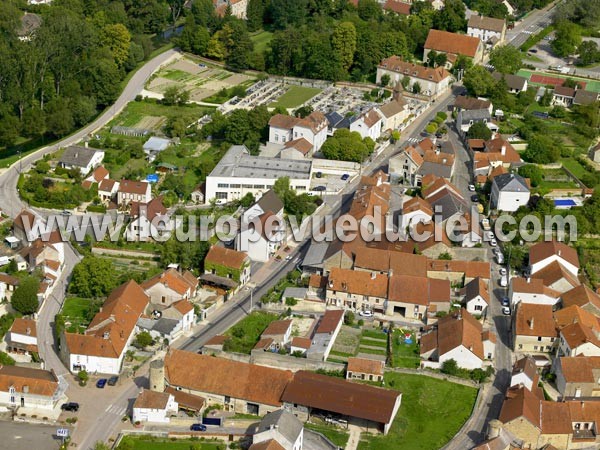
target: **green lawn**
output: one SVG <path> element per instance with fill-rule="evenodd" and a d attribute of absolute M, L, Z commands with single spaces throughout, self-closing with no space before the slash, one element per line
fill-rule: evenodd
<path fill-rule="evenodd" d="M 92 300 L 90 299 L 75 297 L 68 297 L 65 301 L 61 313 L 67 322 L 71 322 L 71 327 L 69 327 L 69 331 L 74 332 L 81 331 L 85 329 L 89 323 L 88 319 L 86 318 L 92 306 Z"/>
<path fill-rule="evenodd" d="M 319 93 L 322 89 L 291 85 L 287 91 L 275 102 L 268 105 L 271 107 L 276 107 L 280 106 L 284 108 L 294 108 L 298 107 Z"/>
<path fill-rule="evenodd" d="M 305 423 L 305 428 L 318 432 L 322 434 L 328 438 L 332 443 L 341 448 L 345 447 L 349 437 L 349 434 L 336 426 L 323 424 L 323 425 L 316 424 L 310 423 Z"/>
<path fill-rule="evenodd" d="M 392 367 L 418 368 L 420 364 L 419 347 L 413 334 L 413 343 L 409 345 L 404 342 L 404 338 L 401 334 L 400 330 L 395 330 L 392 340 L 392 348 L 393 354 L 392 363 Z"/>
<path fill-rule="evenodd" d="M 385 341 L 373 339 L 366 338 L 362 337 L 360 343 L 361 345 L 365 345 L 379 347 L 386 349 L 387 347 L 387 342 Z"/>
<path fill-rule="evenodd" d="M 278 319 L 278 315 L 258 311 L 254 311 L 231 328 L 226 333 L 230 338 L 226 344 L 226 351 L 249 354 L 252 349 L 260 339 L 260 336 L 270 323 Z"/>
<path fill-rule="evenodd" d="M 398 390 L 403 393 L 400 409 L 387 436 L 362 434 L 358 450 L 435 450 L 444 446 L 458 431 L 471 414 L 477 393 L 477 389 L 419 375 L 414 375 L 391 373 L 385 373 L 386 387 Z"/>
<path fill-rule="evenodd" d="M 562 158 L 561 162 L 563 166 L 573 173 L 576 177 L 580 178 L 585 175 L 587 171 L 584 166 L 579 163 L 576 159 L 572 158 Z"/>
<path fill-rule="evenodd" d="M 181 106 L 172 105 L 172 106 L 163 105 L 152 100 L 145 100 L 143 101 L 134 101 L 129 103 L 124 110 L 110 125 L 118 125 L 128 127 L 135 127 L 143 118 L 148 116 L 157 117 L 164 117 L 168 119 L 174 117 L 189 117 L 193 119 L 198 119 L 211 110 L 211 107 L 201 106 L 191 103 L 187 105 Z"/>
<path fill-rule="evenodd" d="M 372 354 L 374 355 L 387 356 L 387 352 L 386 349 L 376 350 L 377 349 L 365 348 L 364 346 L 360 346 L 358 350 L 358 353 Z"/>
<path fill-rule="evenodd" d="M 267 31 L 261 31 L 251 36 L 251 40 L 253 41 L 254 45 L 254 50 L 259 53 L 264 53 L 272 39 L 274 33 Z"/>
<path fill-rule="evenodd" d="M 117 449 L 138 450 L 217 450 L 226 448 L 226 444 L 223 442 L 213 441 L 211 442 L 201 441 L 197 439 L 168 439 L 154 438 L 150 436 L 125 436 Z"/>

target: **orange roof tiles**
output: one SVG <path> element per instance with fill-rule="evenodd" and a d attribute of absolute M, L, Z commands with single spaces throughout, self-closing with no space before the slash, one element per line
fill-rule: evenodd
<path fill-rule="evenodd" d="M 576 305 L 581 307 L 585 307 L 587 305 L 591 305 L 595 307 L 600 309 L 600 295 L 596 293 L 592 290 L 586 285 L 581 285 L 562 294 L 561 298 L 562 302 L 565 307 Z"/>
<path fill-rule="evenodd" d="M 561 242 L 553 241 L 547 242 L 540 242 L 530 247 L 529 261 L 531 265 L 542 261 L 554 255 L 556 255 L 568 262 L 579 268 L 579 258 L 575 249 Z"/>
<path fill-rule="evenodd" d="M 395 56 L 391 56 L 391 57 L 384 59 L 380 62 L 379 67 L 388 70 L 413 77 L 438 83 L 452 75 L 443 67 L 431 68 L 405 61 L 401 57 Z"/>
<path fill-rule="evenodd" d="M 12 333 L 34 337 L 37 337 L 36 325 L 36 321 L 31 319 L 21 318 L 15 318 L 14 322 L 10 329 L 11 334 Z"/>
<path fill-rule="evenodd" d="M 478 38 L 465 35 L 432 29 L 430 29 L 428 36 L 424 45 L 424 49 L 434 50 L 438 52 L 448 53 L 458 55 L 462 55 L 470 57 L 475 57 L 481 42 Z"/>
<path fill-rule="evenodd" d="M 189 291 L 193 291 L 194 287 L 191 283 L 189 279 L 187 279 L 174 268 L 170 268 L 146 281 L 141 284 L 141 287 L 145 290 L 149 289 L 157 284 L 161 284 L 173 290 L 182 296 Z"/>
<path fill-rule="evenodd" d="M 594 375 L 594 370 L 600 370 L 600 356 L 579 356 L 575 357 L 563 357 L 559 358 L 559 366 L 560 364 L 562 374 L 566 382 L 579 383 L 596 383 L 596 378 Z"/>
<path fill-rule="evenodd" d="M 580 284 L 579 280 L 575 277 L 561 264 L 557 261 L 554 261 L 542 269 L 532 274 L 532 278 L 541 280 L 543 284 L 549 286 L 563 279 L 565 280 L 573 287 L 579 286 Z"/>
<path fill-rule="evenodd" d="M 15 392 L 20 394 L 25 393 L 32 395 L 46 396 L 51 397 L 58 390 L 58 380 L 54 372 L 45 370 L 16 366 L 0 366 L 0 391 L 8 394 L 10 387 L 14 388 Z"/>
<path fill-rule="evenodd" d="M 480 359 L 484 360 L 484 354 L 482 336 L 482 325 L 469 313 L 464 309 L 460 313 L 456 313 L 449 315 L 438 320 L 437 326 L 438 340 L 438 349 L 439 355 L 443 355 L 456 348 L 462 346 L 469 350 Z"/>
<path fill-rule="evenodd" d="M 289 320 L 277 320 L 270 323 L 267 328 L 263 331 L 262 336 L 284 335 L 288 331 L 292 324 L 292 320 L 288 319 Z"/>
<path fill-rule="evenodd" d="M 525 387 L 516 387 L 508 389 L 499 417 L 500 421 L 505 424 L 520 418 L 524 418 L 536 427 L 540 428 L 540 413 L 541 403 L 539 398 Z"/>
<path fill-rule="evenodd" d="M 387 298 L 388 280 L 387 274 L 373 274 L 363 271 L 356 271 L 348 269 L 333 268 L 330 272 L 328 280 L 328 290 L 351 293 L 357 295 L 363 295 L 382 298 Z"/>
<path fill-rule="evenodd" d="M 382 375 L 384 374 L 384 362 L 376 360 L 354 357 L 349 357 L 347 363 L 347 371 L 349 372 Z"/>
<path fill-rule="evenodd" d="M 158 392 L 146 389 L 143 389 L 136 399 L 134 403 L 133 408 L 147 409 L 166 409 L 169 401 L 170 394 L 165 392 Z"/>
<path fill-rule="evenodd" d="M 328 334 L 332 333 L 343 319 L 344 315 L 344 310 L 327 310 L 323 315 L 318 325 L 316 330 L 316 334 Z"/>
<path fill-rule="evenodd" d="M 307 349 L 311 346 L 312 342 L 310 338 L 298 337 L 294 337 L 291 342 L 291 346 L 293 347 L 297 347 Z"/>
<path fill-rule="evenodd" d="M 270 126 L 282 129 L 291 129 L 298 123 L 299 119 L 293 116 L 286 115 L 282 114 L 273 115 L 269 121 L 269 126 Z"/>
<path fill-rule="evenodd" d="M 515 318 L 515 331 L 517 336 L 553 337 L 557 336 L 556 327 L 553 316 L 552 305 L 530 304 L 520 302 L 518 306 Z"/>
<path fill-rule="evenodd" d="M 143 181 L 134 181 L 122 179 L 120 183 L 119 188 L 119 192 L 122 192 L 132 194 L 136 194 L 143 195 L 147 193 L 148 183 Z"/>
<path fill-rule="evenodd" d="M 209 251 L 205 258 L 205 262 L 221 265 L 230 268 L 240 269 L 246 262 L 248 257 L 246 253 L 213 245 Z"/>

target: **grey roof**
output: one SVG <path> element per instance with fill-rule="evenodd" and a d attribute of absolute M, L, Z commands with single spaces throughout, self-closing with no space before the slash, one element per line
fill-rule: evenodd
<path fill-rule="evenodd" d="M 440 146 L 440 152 L 442 153 L 454 155 L 456 154 L 456 149 L 453 143 L 449 140 L 445 141 L 443 141 Z"/>
<path fill-rule="evenodd" d="M 469 211 L 469 207 L 463 199 L 457 196 L 453 193 L 448 190 L 446 194 L 430 203 L 436 213 L 441 215 L 443 222 L 452 216 L 457 213 L 465 213 Z M 436 206 L 440 206 L 439 210 L 436 209 Z"/>
<path fill-rule="evenodd" d="M 506 192 L 530 192 L 526 182 L 524 178 L 517 174 L 507 173 L 494 177 L 493 183 L 497 185 L 499 191 Z"/>
<path fill-rule="evenodd" d="M 271 188 L 270 190 L 265 193 L 261 197 L 256 203 L 262 210 L 264 212 L 270 211 L 273 213 L 277 213 L 283 209 L 284 205 L 280 198 L 276 194 Z"/>
<path fill-rule="evenodd" d="M 311 241 L 310 245 L 302 261 L 302 267 L 322 267 L 323 262 L 325 259 L 329 244 L 328 242 L 321 242 Z"/>
<path fill-rule="evenodd" d="M 156 321 L 152 329 L 152 330 L 157 332 L 165 336 L 170 335 L 175 328 L 176 328 L 179 323 L 179 321 L 175 319 L 161 318 Z"/>
<path fill-rule="evenodd" d="M 284 291 L 282 297 L 283 299 L 290 298 L 299 299 L 303 299 L 305 298 L 308 291 L 308 289 L 307 288 L 295 287 L 287 287 Z"/>
<path fill-rule="evenodd" d="M 499 82 L 503 77 L 508 87 L 511 89 L 524 90 L 527 80 L 527 78 L 516 75 L 508 74 L 504 74 L 497 72 L 495 72 L 491 75 Z"/>
<path fill-rule="evenodd" d="M 238 286 L 237 282 L 229 278 L 219 276 L 215 274 L 207 273 L 199 275 L 199 280 L 204 281 L 218 285 L 228 288 L 234 288 Z"/>
<path fill-rule="evenodd" d="M 434 162 L 429 161 L 425 161 L 421 166 L 418 171 L 419 174 L 422 175 L 432 174 L 443 178 L 450 179 L 452 175 L 452 170 L 453 166 L 450 166 Z"/>
<path fill-rule="evenodd" d="M 590 104 L 598 100 L 598 93 L 585 90 L 581 89 L 578 89 L 575 94 L 573 101 L 573 104 L 578 105 L 585 105 Z"/>
<path fill-rule="evenodd" d="M 481 121 L 485 119 L 491 120 L 491 116 L 488 109 L 476 109 L 472 110 L 467 110 L 461 111 L 460 116 L 462 119 L 462 124 L 471 120 L 476 121 Z"/>
<path fill-rule="evenodd" d="M 344 118 L 342 115 L 337 112 L 334 112 L 336 111 L 325 114 L 325 116 L 328 122 L 329 127 L 333 128 L 337 127 L 337 126 Z"/>
<path fill-rule="evenodd" d="M 143 145 L 143 149 L 148 151 L 159 152 L 165 150 L 171 143 L 171 139 L 162 138 L 153 136 L 148 139 Z"/>
<path fill-rule="evenodd" d="M 477 277 L 470 281 L 465 287 L 466 301 L 474 299 L 477 296 L 481 294 L 479 287 L 480 287 L 480 279 Z"/>
<path fill-rule="evenodd" d="M 310 179 L 312 165 L 312 161 L 306 160 L 296 160 L 267 157 L 262 157 L 250 155 L 248 149 L 243 145 L 234 145 L 228 151 L 213 170 L 209 176 L 214 177 L 264 178 L 271 179 L 275 179 L 287 176 L 293 179 Z"/>
<path fill-rule="evenodd" d="M 290 443 L 295 443 L 303 429 L 303 423 L 295 416 L 291 413 L 283 409 L 278 410 L 267 414 L 261 421 L 259 425 L 258 432 L 268 431 L 272 427 L 276 427 L 278 432 Z"/>
<path fill-rule="evenodd" d="M 102 152 L 102 150 L 91 148 L 79 146 L 70 146 L 65 149 L 59 161 L 59 163 L 66 165 L 80 167 L 84 168 L 88 166 L 94 156 L 98 152 Z"/>

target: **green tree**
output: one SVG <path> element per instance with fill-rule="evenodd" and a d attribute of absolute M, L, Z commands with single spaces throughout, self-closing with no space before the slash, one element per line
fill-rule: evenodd
<path fill-rule="evenodd" d="M 491 139 L 492 132 L 491 131 L 484 122 L 476 122 L 472 125 L 471 125 L 467 133 L 468 139 L 480 139 L 487 140 Z"/>
<path fill-rule="evenodd" d="M 510 45 L 504 45 L 502 46 L 497 46 L 490 52 L 490 64 L 494 66 L 495 70 L 501 73 L 510 74 L 516 73 L 522 66 L 522 55 L 519 49 Z"/>
<path fill-rule="evenodd" d="M 391 78 L 390 77 L 388 74 L 383 74 L 381 77 L 380 82 L 381 86 L 385 87 L 389 86 Z"/>
<path fill-rule="evenodd" d="M 332 36 L 332 45 L 334 52 L 340 63 L 343 70 L 347 71 L 352 66 L 354 55 L 356 48 L 356 30 L 354 25 L 350 22 L 342 22 L 335 26 Z"/>
<path fill-rule="evenodd" d="M 580 28 L 574 23 L 567 21 L 562 21 L 556 25 L 555 37 L 551 44 L 553 52 L 558 56 L 565 57 L 575 53 L 578 47 L 582 42 Z"/>
<path fill-rule="evenodd" d="M 490 73 L 482 66 L 476 65 L 466 71 L 463 80 L 463 84 L 471 96 L 484 96 L 489 94 L 496 82 Z"/>
<path fill-rule="evenodd" d="M 355 320 L 355 316 L 353 312 L 351 311 L 347 311 L 344 316 L 344 324 L 350 326 L 354 324 Z"/>
<path fill-rule="evenodd" d="M 152 337 L 149 332 L 145 331 L 142 331 L 135 336 L 134 345 L 140 349 L 144 349 L 149 346 L 153 344 L 154 341 Z"/>
<path fill-rule="evenodd" d="M 444 8 L 438 11 L 434 14 L 433 23 L 435 29 L 449 31 L 451 32 L 466 31 L 467 24 L 466 15 L 466 9 L 462 0 L 445 0 Z"/>
<path fill-rule="evenodd" d="M 14 309 L 20 313 L 26 315 L 32 314 L 37 311 L 39 304 L 37 296 L 40 284 L 38 279 L 33 276 L 28 276 L 21 280 L 19 285 L 15 290 L 11 298 L 11 304 Z"/>
<path fill-rule="evenodd" d="M 19 136 L 20 132 L 20 123 L 18 118 L 13 114 L 9 112 L 0 113 L 0 146 L 8 146 L 12 145 L 16 141 Z"/>
<path fill-rule="evenodd" d="M 127 28 L 122 24 L 114 24 L 110 25 L 106 25 L 102 31 L 102 35 L 101 39 L 103 44 L 110 50 L 117 65 L 121 67 L 125 64 L 129 56 L 129 52 L 131 37 L 131 35 Z"/>
<path fill-rule="evenodd" d="M 290 178 L 286 176 L 279 178 L 275 181 L 273 186 L 273 190 L 278 197 L 283 200 L 291 189 Z"/>
<path fill-rule="evenodd" d="M 543 173 L 541 169 L 537 165 L 533 164 L 528 164 L 521 166 L 518 170 L 519 175 L 525 178 L 529 178 L 532 187 L 536 187 L 540 185 L 543 180 Z"/>
<path fill-rule="evenodd" d="M 14 366 L 16 362 L 12 357 L 5 352 L 4 351 L 0 351 L 0 366 Z"/>
<path fill-rule="evenodd" d="M 86 385 L 89 378 L 88 372 L 85 370 L 81 370 L 77 373 L 77 377 L 79 381 L 80 385 L 84 386 Z"/>
<path fill-rule="evenodd" d="M 578 46 L 579 58 L 581 64 L 585 65 L 589 65 L 600 61 L 600 51 L 596 42 L 592 41 L 584 41 Z"/>
<path fill-rule="evenodd" d="M 259 30 L 263 24 L 263 19 L 265 11 L 265 0 L 249 0 L 247 8 L 247 22 L 248 30 L 252 32 Z"/>
<path fill-rule="evenodd" d="M 527 148 L 523 154 L 523 159 L 540 164 L 547 164 L 557 162 L 561 154 L 560 148 L 556 144 L 551 137 L 545 135 L 535 134 L 529 139 Z"/>
<path fill-rule="evenodd" d="M 74 267 L 69 287 L 69 291 L 73 294 L 86 298 L 102 297 L 107 295 L 115 288 L 114 269 L 113 265 L 110 260 L 96 257 L 91 255 L 87 255 Z"/>

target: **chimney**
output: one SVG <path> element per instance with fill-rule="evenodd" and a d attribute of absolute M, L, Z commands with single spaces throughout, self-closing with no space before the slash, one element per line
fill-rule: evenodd
<path fill-rule="evenodd" d="M 505 155 L 506 153 L 506 144 L 503 144 L 501 148 L 501 155 Z"/>
<path fill-rule="evenodd" d="M 529 322 L 529 328 L 532 329 L 533 329 L 534 325 L 534 318 L 532 317 Z"/>
<path fill-rule="evenodd" d="M 371 278 L 372 280 L 376 279 L 376 272 L 372 272 L 371 274 Z"/>
<path fill-rule="evenodd" d="M 28 327 L 27 326 L 26 333 L 28 336 L 31 335 L 31 329 L 32 328 Z"/>
<path fill-rule="evenodd" d="M 108 340 L 110 336 L 110 333 L 108 332 L 104 332 L 103 337 L 103 339 Z"/>
<path fill-rule="evenodd" d="M 526 278 L 528 285 L 531 281 L 531 278 L 529 277 Z"/>
<path fill-rule="evenodd" d="M 561 257 L 561 250 L 559 249 L 557 253 L 559 257 L 560 255 Z"/>

